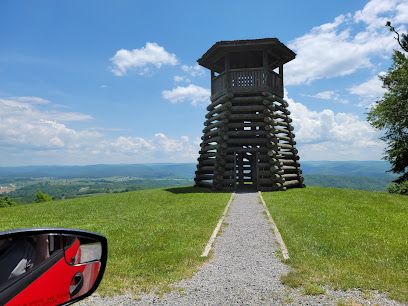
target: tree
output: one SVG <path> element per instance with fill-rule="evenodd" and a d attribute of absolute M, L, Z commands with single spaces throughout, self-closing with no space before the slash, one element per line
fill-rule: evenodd
<path fill-rule="evenodd" d="M 387 191 L 390 193 L 401 194 L 408 195 L 408 180 L 406 180 L 406 181 L 399 184 L 391 184 L 388 186 L 387 187 Z"/>
<path fill-rule="evenodd" d="M 52 201 L 52 197 L 47 194 L 43 193 L 38 187 L 37 189 L 37 193 L 35 203 L 39 203 Z"/>
<path fill-rule="evenodd" d="M 385 141 L 388 146 L 385 152 L 384 159 L 390 162 L 392 166 L 390 171 L 400 175 L 400 176 L 395 182 L 400 184 L 408 180 L 408 86 L 408 60 L 405 54 L 394 49 L 393 59 L 393 63 L 386 74 L 380 77 L 384 87 L 387 91 L 380 100 L 376 101 L 373 107 L 369 110 L 367 120 L 374 127 L 385 132 L 384 136 L 380 138 Z M 388 21 L 386 26 L 389 26 L 391 31 L 398 35 L 397 40 L 404 51 L 408 52 L 408 36 L 403 34 L 400 42 L 400 36 L 391 25 Z"/>
<path fill-rule="evenodd" d="M 1 197 L 0 195 L 0 208 L 5 207 L 17 206 L 16 205 L 16 203 L 10 198 L 6 196 L 7 197 Z"/>
<path fill-rule="evenodd" d="M 387 27 L 389 27 L 391 32 L 396 33 L 397 37 L 394 38 L 398 41 L 398 42 L 401 48 L 406 52 L 408 52 L 408 35 L 404 34 L 401 34 L 401 37 L 400 34 L 395 30 L 394 26 L 393 28 L 390 21 L 387 21 L 386 24 Z"/>

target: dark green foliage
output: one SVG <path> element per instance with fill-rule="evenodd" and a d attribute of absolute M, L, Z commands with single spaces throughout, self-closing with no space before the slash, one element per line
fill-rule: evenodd
<path fill-rule="evenodd" d="M 12 199 L 7 196 L 5 197 L 1 197 L 0 195 L 0 208 L 7 207 L 15 206 L 16 204 Z"/>
<path fill-rule="evenodd" d="M 37 193 L 35 201 L 37 203 L 48 202 L 52 201 L 52 197 L 49 196 L 49 195 L 42 192 L 41 191 L 38 187 L 37 189 Z"/>
<path fill-rule="evenodd" d="M 406 182 L 398 183 L 394 183 L 387 186 L 387 191 L 390 193 L 399 194 L 408 195 L 408 180 L 404 181 Z"/>
<path fill-rule="evenodd" d="M 408 87 L 408 60 L 405 54 L 398 51 L 394 51 L 393 58 L 393 63 L 386 74 L 380 77 L 383 83 L 383 87 L 388 90 L 380 100 L 375 102 L 374 106 L 369 111 L 367 121 L 374 127 L 385 132 L 384 136 L 380 139 L 385 140 L 388 146 L 386 150 L 384 159 L 390 162 L 392 166 L 391 171 L 401 176 L 395 182 L 400 183 L 408 180 Z M 402 42 L 399 41 L 401 47 L 407 46 L 406 36 L 404 34 Z"/>

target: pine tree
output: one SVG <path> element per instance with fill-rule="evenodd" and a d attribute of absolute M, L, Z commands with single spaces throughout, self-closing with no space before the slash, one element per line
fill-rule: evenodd
<path fill-rule="evenodd" d="M 43 193 L 38 187 L 37 189 L 37 193 L 35 203 L 39 203 L 52 201 L 52 197 L 47 194 Z"/>

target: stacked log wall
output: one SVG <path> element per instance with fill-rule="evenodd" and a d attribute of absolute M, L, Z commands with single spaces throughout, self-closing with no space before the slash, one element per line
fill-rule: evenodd
<path fill-rule="evenodd" d="M 258 190 L 265 191 L 286 190 L 287 188 L 304 187 L 302 173 L 300 169 L 299 159 L 290 118 L 290 112 L 287 108 L 288 104 L 285 100 L 268 92 L 264 92 L 260 95 L 254 96 L 235 96 L 231 94 L 226 94 L 214 100 L 207 108 L 206 120 L 204 126 L 202 139 L 195 180 L 196 186 L 228 191 L 235 190 L 238 183 L 250 182 L 256 185 Z M 237 170 L 241 173 L 247 173 L 244 177 L 237 177 Z M 242 160 L 237 160 L 237 154 L 241 154 Z"/>

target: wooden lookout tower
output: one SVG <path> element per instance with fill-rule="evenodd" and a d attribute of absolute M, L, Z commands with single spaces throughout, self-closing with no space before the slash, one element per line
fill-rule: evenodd
<path fill-rule="evenodd" d="M 283 98 L 283 65 L 295 58 L 296 54 L 275 38 L 250 40 L 222 41 L 215 44 L 197 61 L 200 65 L 211 70 L 211 104 L 207 107 L 208 111 L 204 125 L 200 154 L 197 167 L 195 182 L 196 186 L 228 191 L 248 189 L 266 191 L 285 190 L 289 188 L 304 187 L 294 137 L 288 104 Z"/>

